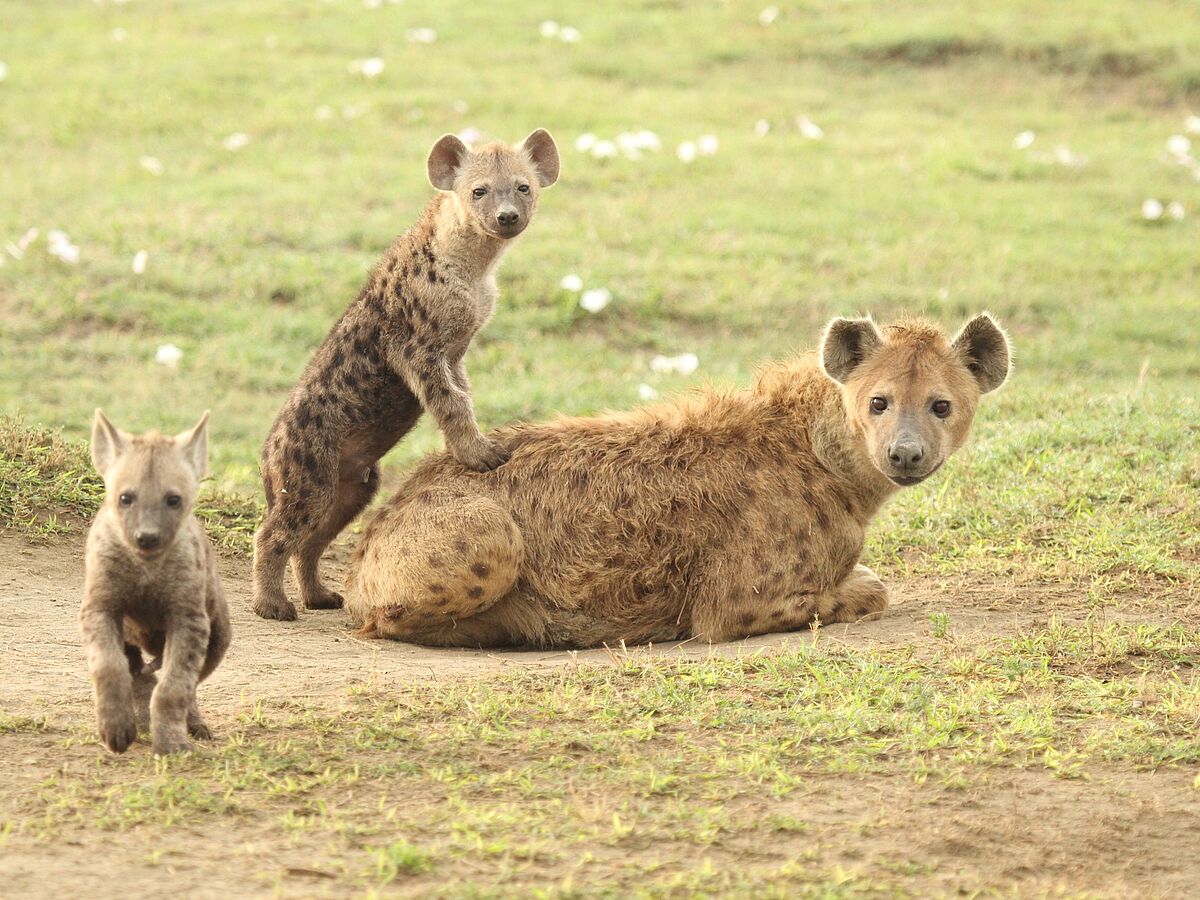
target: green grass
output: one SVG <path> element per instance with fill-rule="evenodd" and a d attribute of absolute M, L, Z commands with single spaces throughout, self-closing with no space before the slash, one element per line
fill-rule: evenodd
<path fill-rule="evenodd" d="M 786 6 L 772 27 L 758 25 L 759 4 L 644 3 L 611 14 L 581 3 L 558 6 L 554 15 L 584 32 L 576 46 L 540 38 L 533 9 L 502 16 L 463 1 L 369 8 L 350 2 L 4 6 L 1 170 L 8 173 L 0 233 L 13 241 L 34 225 L 44 236 L 0 270 L 0 411 L 81 440 L 96 404 L 129 429 L 182 428 L 211 406 L 215 487 L 256 498 L 256 451 L 291 383 L 386 244 L 410 223 L 430 193 L 422 167 L 427 146 L 442 132 L 474 126 L 511 140 L 545 124 L 563 145 L 563 178 L 503 267 L 501 309 L 469 355 L 484 424 L 632 406 L 641 382 L 668 394 L 693 382 L 746 383 L 758 361 L 810 346 L 831 314 L 929 314 L 950 325 L 986 306 L 1010 326 L 1018 351 L 1015 381 L 983 409 L 973 445 L 932 485 L 905 493 L 876 528 L 869 556 L 887 570 L 982 570 L 1038 578 L 1146 575 L 1195 584 L 1200 534 L 1195 274 L 1200 184 L 1163 149 L 1200 101 L 1200 29 L 1181 28 L 1179 3 L 1121 4 L 1076 0 L 1046 10 L 1025 1 L 990 5 L 857 2 Z M 665 151 L 638 160 L 598 161 L 571 148 L 575 135 L 647 127 L 661 135 Z M 85 513 L 93 497 L 71 468 L 45 475 L 44 503 Z M 557 284 L 569 270 L 614 291 L 614 303 L 593 317 Z M 693 378 L 649 373 L 651 354 L 697 351 L 702 367 Z M 387 459 L 400 468 L 442 442 L 427 422 Z M 84 253 L 77 267 L 46 255 L 44 232 L 64 227 Z M 705 132 L 721 138 L 721 152 L 685 167 L 671 150 Z M 1146 224 L 1138 211 L 1147 196 L 1184 203 L 1185 220 Z M 5 520 L 53 529 L 30 493 Z M 379 53 L 388 66 L 374 81 L 347 72 L 348 61 Z M 154 365 L 155 347 L 169 341 L 185 349 L 178 372 Z M 805 141 L 792 122 L 803 113 L 825 128 L 825 141 Z M 417 24 L 438 30 L 436 45 L 408 44 L 402 33 Z M 1057 145 L 1087 159 L 1081 168 L 1051 162 Z M 230 153 L 220 141 L 235 130 L 251 135 L 249 146 Z M 1011 137 L 1026 128 L 1038 133 L 1033 148 L 1015 151 Z M 129 271 L 136 249 L 151 251 L 145 277 Z M 252 524 L 252 507 L 232 509 L 235 531 Z M 164 162 L 160 178 L 138 166 L 147 153 Z M 773 125 L 763 139 L 752 132 L 759 118 Z"/>
<path fill-rule="evenodd" d="M 1191 675 L 1200 661 L 1200 633 L 1195 628 L 1052 622 L 1041 635 L 992 640 L 972 647 L 949 641 L 933 649 L 856 650 L 828 641 L 751 657 L 680 662 L 635 653 L 618 663 L 389 690 L 360 685 L 337 710 L 280 700 L 260 702 L 246 712 L 224 741 L 200 754 L 159 761 L 134 748 L 116 782 L 106 766 L 73 768 L 44 782 L 8 827 L 21 840 L 53 843 L 83 831 L 159 833 L 169 846 L 173 828 L 195 833 L 216 825 L 233 836 L 271 824 L 277 835 L 314 852 L 312 866 L 365 889 L 413 879 L 433 892 L 512 891 L 534 881 L 551 886 L 570 871 L 581 895 L 603 882 L 616 894 L 638 887 L 649 896 L 669 894 L 673 883 L 698 891 L 806 890 L 831 884 L 836 874 L 805 862 L 803 852 L 784 868 L 755 859 L 741 868 L 698 861 L 731 847 L 780 845 L 789 854 L 811 842 L 812 791 L 836 778 L 883 778 L 933 794 L 979 787 L 1004 770 L 1023 769 L 1073 781 L 1121 767 L 1138 770 L 1199 765 L 1200 683 Z M 697 863 L 681 872 L 657 871 L 647 847 L 682 846 Z M 867 868 L 846 877 L 857 889 L 869 886 L 878 873 Z M 91 734 L 50 730 L 66 748 Z M 274 866 L 266 860 L 252 874 L 261 880 Z M 834 837 L 853 842 L 851 822 Z M 884 886 L 899 890 L 905 879 L 891 877 Z M 477 883 L 469 874 L 485 870 L 489 879 Z M 614 856 L 627 862 L 610 873 Z"/>

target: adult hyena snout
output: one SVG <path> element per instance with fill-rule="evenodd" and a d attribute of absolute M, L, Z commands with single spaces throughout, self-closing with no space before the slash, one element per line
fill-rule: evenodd
<path fill-rule="evenodd" d="M 888 460 L 896 469 L 906 472 L 916 471 L 925 457 L 924 448 L 918 437 L 907 435 L 902 435 L 892 442 L 887 449 Z"/>

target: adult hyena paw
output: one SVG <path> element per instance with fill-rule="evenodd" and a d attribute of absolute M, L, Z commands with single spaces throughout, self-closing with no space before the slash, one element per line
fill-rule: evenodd
<path fill-rule="evenodd" d="M 467 468 L 479 472 L 489 471 L 497 468 L 508 460 L 511 456 L 511 451 L 491 439 L 484 438 L 463 448 L 455 448 L 453 452 L 457 459 Z"/>

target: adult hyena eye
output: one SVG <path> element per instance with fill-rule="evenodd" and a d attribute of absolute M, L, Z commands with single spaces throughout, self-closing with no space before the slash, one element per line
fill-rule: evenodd
<path fill-rule="evenodd" d="M 528 184 L 522 184 L 518 186 L 518 191 L 522 193 L 528 193 L 530 189 Z"/>
<path fill-rule="evenodd" d="M 168 494 L 165 498 L 165 502 L 168 507 L 176 508 L 181 505 L 182 499 L 180 495 L 176 494 Z"/>
<path fill-rule="evenodd" d="M 933 413 L 940 418 L 945 418 L 950 414 L 951 405 L 949 401 L 944 400 L 934 401 L 931 408 Z"/>
<path fill-rule="evenodd" d="M 487 189 L 483 187 L 478 187 L 473 190 L 473 196 L 477 199 L 481 198 L 486 195 Z"/>
<path fill-rule="evenodd" d="M 870 407 L 873 413 L 879 414 L 883 413 L 888 407 L 888 401 L 882 397 L 873 397 L 870 401 Z"/>
<path fill-rule="evenodd" d="M 119 504 L 123 507 L 128 507 L 133 504 L 135 497 L 131 492 L 123 492 L 119 497 Z"/>

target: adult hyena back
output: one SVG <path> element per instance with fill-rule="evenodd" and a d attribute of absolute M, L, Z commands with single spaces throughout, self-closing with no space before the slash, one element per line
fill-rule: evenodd
<path fill-rule="evenodd" d="M 296 609 L 283 592 L 284 571 L 289 557 L 294 565 L 302 601 L 307 608 L 338 608 L 343 597 L 322 585 L 317 568 L 324 549 L 367 504 L 379 486 L 378 460 L 412 428 L 423 409 L 433 414 L 455 459 L 469 470 L 493 470 L 508 458 L 503 448 L 481 433 L 475 420 L 463 357 L 474 335 L 492 317 L 497 295 L 495 270 L 509 242 L 524 230 L 535 212 L 539 190 L 558 180 L 558 153 L 550 134 L 538 129 L 516 148 L 494 143 L 470 150 L 452 135 L 435 143 L 427 163 L 430 180 L 439 190 L 415 225 L 388 250 L 360 293 L 319 348 L 279 414 L 263 448 L 261 465 L 268 510 L 255 542 L 253 609 L 264 618 L 295 619 Z"/>

